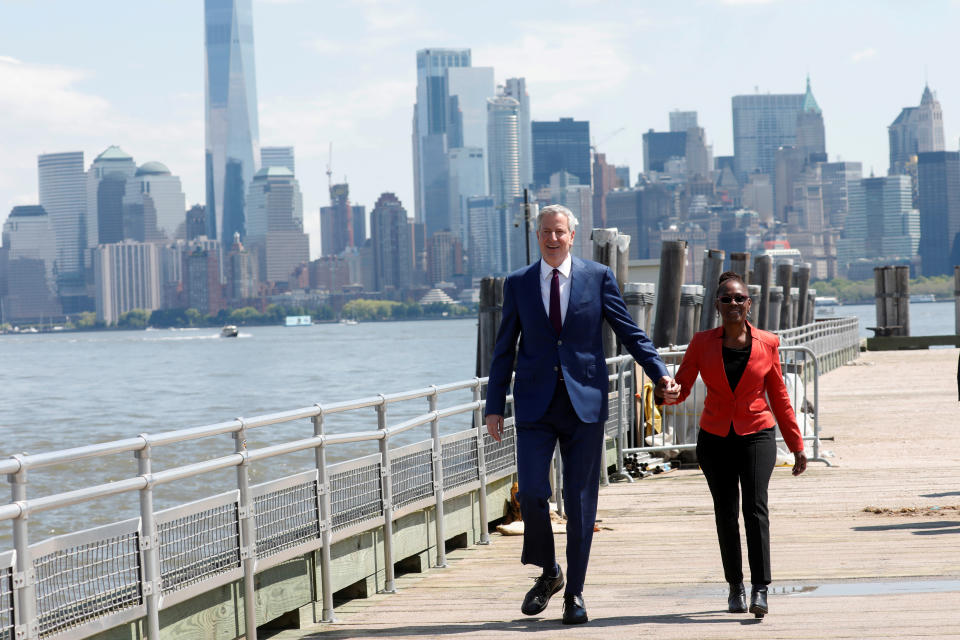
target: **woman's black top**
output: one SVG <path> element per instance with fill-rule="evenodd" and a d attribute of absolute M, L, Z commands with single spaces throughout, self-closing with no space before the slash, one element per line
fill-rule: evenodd
<path fill-rule="evenodd" d="M 722 347 L 722 357 L 725 371 L 731 390 L 735 390 L 747 365 L 751 351 L 752 340 L 748 340 L 747 345 L 742 349 Z"/>

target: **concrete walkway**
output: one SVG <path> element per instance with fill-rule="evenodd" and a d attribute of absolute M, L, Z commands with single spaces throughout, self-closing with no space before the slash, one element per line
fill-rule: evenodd
<path fill-rule="evenodd" d="M 451 552 L 449 568 L 399 577 L 397 593 L 352 601 L 336 608 L 337 622 L 307 630 L 278 632 L 273 638 L 520 638 L 534 632 L 542 638 L 960 638 L 960 409 L 956 386 L 957 349 L 866 353 L 856 362 L 824 377 L 820 390 L 822 431 L 835 468 L 812 462 L 807 473 L 794 479 L 787 468 L 776 468 L 770 490 L 774 576 L 770 599 L 771 614 L 759 622 L 749 614 L 725 614 L 726 585 L 722 576 L 709 494 L 702 474 L 694 468 L 601 489 L 599 518 L 604 529 L 596 535 L 584 594 L 591 620 L 586 626 L 564 627 L 560 623 L 562 600 L 556 597 L 542 616 L 530 618 L 519 613 L 520 602 L 538 571 L 519 564 L 520 538 L 492 535 L 493 544 Z"/>

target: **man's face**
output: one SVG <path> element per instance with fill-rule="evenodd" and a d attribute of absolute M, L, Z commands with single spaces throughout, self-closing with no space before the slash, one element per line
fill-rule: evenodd
<path fill-rule="evenodd" d="M 565 260 L 573 244 L 575 232 L 569 229 L 566 216 L 559 214 L 547 214 L 541 219 L 537 234 L 541 256 L 550 266 L 556 268 Z"/>

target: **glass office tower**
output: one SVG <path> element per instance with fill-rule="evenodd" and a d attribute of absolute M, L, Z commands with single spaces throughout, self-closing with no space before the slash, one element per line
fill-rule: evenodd
<path fill-rule="evenodd" d="M 205 0 L 206 160 L 207 234 L 211 239 L 218 238 L 225 247 L 231 247 L 235 231 L 245 238 L 245 197 L 256 168 L 254 161 L 258 154 L 259 141 L 251 0 Z"/>

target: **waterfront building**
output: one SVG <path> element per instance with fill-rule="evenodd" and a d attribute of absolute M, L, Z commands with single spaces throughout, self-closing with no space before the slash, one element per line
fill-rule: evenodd
<path fill-rule="evenodd" d="M 954 265 L 960 264 L 960 151 L 936 151 L 918 153 L 918 177 L 920 232 L 919 252 L 921 259 L 921 268 L 923 276 L 952 275 Z"/>
<path fill-rule="evenodd" d="M 549 185 L 550 176 L 560 171 L 566 171 L 576 176 L 582 185 L 591 185 L 591 155 L 589 121 L 576 121 L 572 118 L 561 118 L 557 121 L 535 121 L 531 123 L 533 155 L 533 183 L 535 188 L 541 188 Z"/>
<path fill-rule="evenodd" d="M 256 256 L 246 249 L 239 238 L 239 233 L 235 232 L 234 241 L 226 258 L 227 288 L 227 299 L 235 301 L 247 300 L 256 297 L 258 290 L 258 272 Z"/>
<path fill-rule="evenodd" d="M 467 213 L 466 202 L 469 197 L 487 195 L 489 191 L 487 180 L 488 169 L 483 147 L 463 147 L 451 149 L 448 154 L 450 208 L 452 214 L 451 219 L 454 223 L 450 230 L 455 232 L 464 246 L 468 248 L 470 235 L 467 231 Z"/>
<path fill-rule="evenodd" d="M 125 227 L 129 229 L 124 238 L 140 241 L 155 242 L 185 238 L 185 198 L 179 177 L 173 176 L 166 166 L 158 162 L 147 162 L 139 167 L 132 178 L 128 178 L 123 197 Z"/>
<path fill-rule="evenodd" d="M 533 157 L 531 119 L 530 100 L 526 87 L 525 78 L 508 78 L 503 88 L 503 95 L 517 100 L 519 104 L 519 118 L 518 123 L 519 131 L 520 181 L 522 187 L 529 188 L 533 182 Z"/>
<path fill-rule="evenodd" d="M 696 111 L 686 111 L 674 110 L 669 113 L 669 132 L 685 132 L 692 128 L 698 128 L 698 116 Z"/>
<path fill-rule="evenodd" d="M 291 171 L 284 167 L 270 167 L 261 169 L 255 174 L 251 183 L 247 200 L 247 244 L 256 252 L 260 269 L 259 280 L 282 286 L 289 282 L 294 269 L 309 262 L 309 236 L 303 232 L 302 222 L 303 216 L 301 195 L 298 182 Z"/>
<path fill-rule="evenodd" d="M 162 302 L 160 244 L 129 241 L 98 245 L 93 251 L 93 263 L 97 320 L 114 325 L 122 314 L 134 309 L 153 310 L 160 308 Z"/>
<path fill-rule="evenodd" d="M 223 287 L 221 283 L 220 253 L 219 246 L 212 250 L 201 243 L 190 243 L 187 250 L 183 255 L 182 278 L 183 289 L 186 307 L 195 309 L 205 315 L 215 314 L 225 307 L 223 296 Z M 235 232 L 235 239 L 240 235 Z"/>
<path fill-rule="evenodd" d="M 520 175 L 519 102 L 512 97 L 496 97 L 488 100 L 488 160 L 490 193 L 493 197 L 496 206 L 503 210 L 516 197 L 521 195 Z"/>
<path fill-rule="evenodd" d="M 86 194 L 86 180 L 83 151 L 38 155 L 38 181 L 39 203 L 48 214 L 56 237 L 58 290 L 63 298 L 84 295 L 83 286 L 84 269 L 83 254 L 86 245 L 85 235 L 86 231 L 85 222 L 87 201 Z"/>
<path fill-rule="evenodd" d="M 474 278 L 503 273 L 506 261 L 501 240 L 504 223 L 503 209 L 498 209 L 492 196 L 475 196 L 467 199 L 467 212 L 469 240 L 469 256 L 470 272 Z"/>
<path fill-rule="evenodd" d="M 631 237 L 629 252 L 630 259 L 645 259 L 651 257 L 651 238 L 661 222 L 671 216 L 673 211 L 673 195 L 661 185 L 647 185 L 628 189 L 622 189 L 609 192 L 606 199 L 607 217 L 606 226 L 615 227 L 621 232 Z"/>
<path fill-rule="evenodd" d="M 330 188 L 330 206 L 321 208 L 320 212 L 321 234 L 321 254 L 326 256 L 339 254 L 349 247 L 355 247 L 357 234 L 354 228 L 354 212 L 349 200 L 349 184 L 333 184 Z"/>
<path fill-rule="evenodd" d="M 447 130 L 451 120 L 449 113 L 451 102 L 448 90 L 448 68 L 471 67 L 471 53 L 469 49 L 456 49 L 434 48 L 418 50 L 416 55 L 417 75 L 416 102 L 414 106 L 413 133 L 415 221 L 426 223 L 429 231 L 442 230 L 449 227 L 449 197 L 447 193 L 447 155 L 448 149 Z M 482 141 L 477 147 L 486 143 Z"/>
<path fill-rule="evenodd" d="M 57 242 L 54 225 L 48 212 L 40 205 L 14 206 L 2 227 L 2 244 L 5 254 L 6 288 L 4 303 L 8 307 L 5 311 L 5 318 L 10 319 L 37 318 L 61 313 L 61 308 L 56 298 Z"/>
<path fill-rule="evenodd" d="M 206 187 L 207 237 L 219 239 L 223 247 L 230 246 L 235 232 L 244 240 L 247 232 L 245 224 L 245 199 L 256 169 L 255 162 L 259 145 L 258 112 L 254 54 L 252 0 L 204 0 L 205 32 L 205 91 Z"/>
<path fill-rule="evenodd" d="M 114 243 L 123 241 L 123 198 L 126 188 L 126 179 L 134 177 L 137 168 L 133 158 L 117 146 L 110 146 L 95 158 L 87 172 L 86 189 L 87 206 L 86 211 L 86 248 L 90 249 L 100 244 Z"/>
<path fill-rule="evenodd" d="M 266 168 L 273 167 L 286 168 L 295 174 L 295 155 L 293 146 L 266 146 L 260 148 L 260 168 Z"/>
<path fill-rule="evenodd" d="M 413 234 L 413 227 L 401 202 L 393 193 L 385 192 L 378 199 L 370 215 L 371 237 L 373 252 L 373 270 L 374 290 L 384 292 L 389 289 L 399 292 L 408 288 L 413 284 L 414 258 L 415 248 Z"/>
<path fill-rule="evenodd" d="M 428 284 L 434 286 L 438 283 L 451 281 L 455 275 L 463 273 L 463 247 L 458 236 L 450 231 L 442 231 L 433 234 L 427 241 L 427 264 Z"/>
<path fill-rule="evenodd" d="M 908 174 L 912 159 L 920 153 L 944 151 L 945 147 L 941 104 L 926 84 L 918 107 L 904 107 L 898 116 L 888 128 L 890 165 L 889 174 Z"/>

